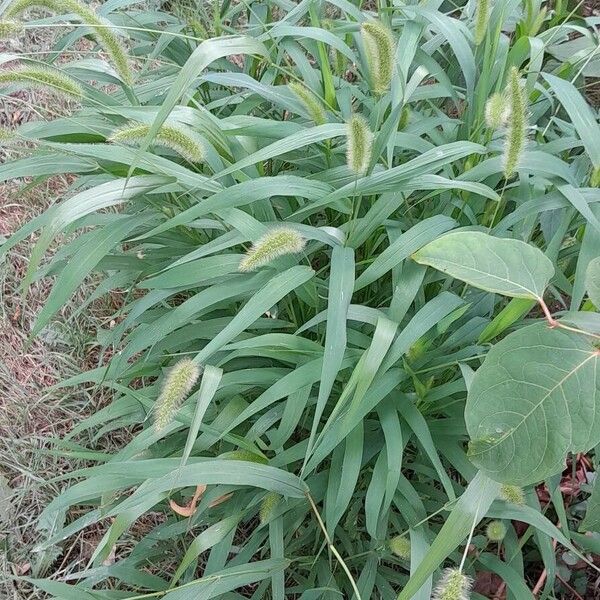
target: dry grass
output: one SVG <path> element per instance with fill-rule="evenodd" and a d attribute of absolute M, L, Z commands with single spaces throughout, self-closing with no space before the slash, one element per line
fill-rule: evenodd
<path fill-rule="evenodd" d="M 16 247 L 0 265 L 0 598 L 14 600 L 36 600 L 45 596 L 21 583 L 14 583 L 14 577 L 19 575 L 42 576 L 52 564 L 54 572 L 65 574 L 80 569 L 94 551 L 94 534 L 80 535 L 65 550 L 56 548 L 46 553 L 34 554 L 31 549 L 40 539 L 35 527 L 37 518 L 43 508 L 58 491 L 57 485 L 47 483 L 51 478 L 71 470 L 78 464 L 71 459 L 48 453 L 51 438 L 60 437 L 107 400 L 99 390 L 51 390 L 50 386 L 85 369 L 96 367 L 97 355 L 93 339 L 97 327 L 103 325 L 111 306 L 102 305 L 73 318 L 74 309 L 90 289 L 84 288 L 61 315 L 34 340 L 27 339 L 37 314 L 47 298 L 52 282 L 47 280 L 35 282 L 24 299 L 20 286 L 35 239 L 31 238 Z M 0 242 L 64 194 L 71 181 L 65 177 L 57 177 L 31 188 L 23 181 L 0 185 Z M 0 125 L 11 129 L 26 121 L 53 118 L 59 113 L 68 113 L 71 107 L 44 92 L 21 92 L 0 98 Z M 51 47 L 53 40 L 46 34 L 29 32 L 23 40 L 2 42 L 1 52 L 42 52 Z M 0 148 L 0 163 L 23 150 Z"/>

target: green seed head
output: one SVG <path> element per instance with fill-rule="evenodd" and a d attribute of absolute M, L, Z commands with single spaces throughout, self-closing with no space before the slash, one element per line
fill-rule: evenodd
<path fill-rule="evenodd" d="M 517 486 L 505 484 L 501 486 L 500 493 L 500 497 L 507 502 L 518 505 L 525 505 L 525 497 L 523 489 Z"/>
<path fill-rule="evenodd" d="M 253 271 L 261 267 L 270 263 L 275 259 L 286 254 L 294 254 L 302 252 L 305 246 L 305 240 L 296 230 L 285 227 L 277 227 L 268 232 L 264 235 L 254 244 L 241 261 L 238 269 L 243 272 Z"/>
<path fill-rule="evenodd" d="M 494 93 L 488 99 L 485 106 L 485 117 L 486 125 L 491 129 L 496 130 L 506 125 L 509 115 L 509 111 L 506 96 L 502 93 Z"/>
<path fill-rule="evenodd" d="M 600 187 L 600 166 L 596 166 L 592 171 L 590 178 L 590 186 L 593 187 Z"/>
<path fill-rule="evenodd" d="M 46 67 L 31 66 L 27 66 L 12 70 L 0 72 L 0 84 L 17 84 L 25 87 L 50 89 L 56 93 L 70 99 L 79 99 L 84 95 L 81 87 L 75 80 L 58 70 Z"/>
<path fill-rule="evenodd" d="M 16 139 L 16 137 L 15 133 L 11 130 L 4 127 L 0 127 L 0 144 L 8 144 Z"/>
<path fill-rule="evenodd" d="M 49 12 L 61 12 L 61 4 L 59 0 L 14 0 L 7 8 L 3 15 L 7 18 L 12 18 L 20 15 L 24 12 L 32 8 L 39 9 L 43 9 Z"/>
<path fill-rule="evenodd" d="M 487 30 L 490 12 L 490 0 L 478 0 L 477 2 L 475 16 L 475 27 L 474 40 L 476 45 L 480 45 L 485 38 Z"/>
<path fill-rule="evenodd" d="M 501 542 L 506 535 L 507 531 L 505 524 L 499 520 L 493 520 L 487 525 L 486 530 L 486 535 L 488 539 L 492 542 Z"/>
<path fill-rule="evenodd" d="M 178 127 L 169 125 L 162 125 L 154 139 L 154 143 L 170 149 L 177 153 L 191 163 L 201 162 L 204 158 L 205 153 L 200 139 Z M 142 124 L 134 124 L 130 123 L 113 133 L 109 139 L 113 142 L 118 142 L 128 144 L 139 144 L 146 136 L 150 130 L 150 125 Z"/>
<path fill-rule="evenodd" d="M 7 39 L 15 37 L 23 31 L 23 25 L 20 21 L 12 20 L 5 20 L 0 22 L 0 39 Z"/>
<path fill-rule="evenodd" d="M 457 569 L 450 568 L 444 571 L 432 595 L 432 600 L 468 600 L 470 597 L 470 592 L 472 580 Z"/>
<path fill-rule="evenodd" d="M 200 372 L 200 367 L 190 359 L 186 358 L 179 361 L 174 365 L 165 378 L 161 392 L 155 404 L 155 428 L 160 431 L 173 421 L 181 405 L 186 398 L 198 379 Z"/>
<path fill-rule="evenodd" d="M 526 140 L 527 118 L 526 114 L 527 108 L 527 102 L 524 90 L 521 84 L 521 80 L 519 72 L 516 67 L 512 67 L 509 73 L 507 85 L 505 93 L 508 100 L 510 114 L 509 112 L 507 133 L 504 146 L 504 174 L 506 178 L 510 178 L 516 172 L 525 146 Z"/>
<path fill-rule="evenodd" d="M 318 125 L 324 124 L 326 121 L 326 114 L 320 101 L 310 89 L 298 82 L 291 82 L 289 85 L 290 90 L 294 93 L 303 105 L 313 121 Z"/>
<path fill-rule="evenodd" d="M 409 539 L 401 535 L 398 535 L 388 540 L 388 545 L 391 552 L 398 557 L 404 560 L 409 560 L 411 553 L 411 543 Z"/>
<path fill-rule="evenodd" d="M 347 126 L 347 164 L 349 169 L 358 175 L 364 175 L 367 171 L 371 161 L 372 149 L 373 135 L 366 120 L 360 115 L 356 114 L 351 119 Z"/>
<path fill-rule="evenodd" d="M 272 517 L 281 499 L 281 496 L 275 492 L 269 492 L 264 498 L 260 506 L 259 515 L 260 523 L 263 524 L 267 523 Z"/>
<path fill-rule="evenodd" d="M 378 94 L 384 93 L 389 89 L 393 73 L 395 49 L 395 44 L 392 33 L 385 25 L 378 21 L 370 21 L 362 24 L 361 28 L 361 32 L 370 73 L 373 86 L 373 91 Z"/>

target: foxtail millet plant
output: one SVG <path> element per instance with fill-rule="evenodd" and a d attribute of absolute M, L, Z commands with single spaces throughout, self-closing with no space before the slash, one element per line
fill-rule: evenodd
<path fill-rule="evenodd" d="M 383 94 L 389 89 L 393 74 L 395 54 L 395 44 L 392 32 L 384 24 L 379 21 L 367 21 L 361 25 L 361 32 L 373 87 L 373 91 L 377 94 Z"/>
<path fill-rule="evenodd" d="M 299 82 L 289 82 L 288 87 L 300 101 L 316 125 L 323 125 L 327 120 L 325 111 L 320 101 L 314 93 L 306 86 Z"/>
<path fill-rule="evenodd" d="M 277 227 L 270 230 L 254 243 L 240 262 L 239 269 L 242 272 L 248 272 L 253 271 L 272 262 L 275 259 L 284 255 L 301 253 L 305 246 L 305 239 L 294 229 L 287 227 Z"/>
<path fill-rule="evenodd" d="M 50 67 L 32 66 L 25 66 L 12 70 L 8 70 L 0 72 L 0 84 L 16 84 L 25 86 L 25 87 L 49 89 L 62 96 L 68 99 L 80 99 L 83 95 L 83 90 L 79 83 L 75 80 L 61 71 Z"/>
<path fill-rule="evenodd" d="M 154 143 L 163 146 L 172 150 L 184 158 L 190 163 L 198 163 L 203 161 L 205 157 L 205 152 L 201 141 L 195 136 L 185 131 L 180 126 L 162 125 L 159 130 L 154 139 Z M 135 123 L 130 123 L 115 131 L 108 140 L 115 143 L 134 144 L 139 144 L 146 136 L 150 130 L 150 125 Z"/>
<path fill-rule="evenodd" d="M 507 179 L 514 175 L 518 167 L 526 142 L 527 118 L 527 102 L 525 92 L 521 80 L 519 70 L 513 66 L 509 72 L 507 84 L 505 93 L 508 101 L 509 109 L 509 113 L 507 121 L 507 130 L 503 152 L 504 174 Z"/>
<path fill-rule="evenodd" d="M 459 569 L 449 568 L 444 570 L 440 579 L 437 584 L 432 596 L 432 600 L 468 600 L 470 597 L 470 592 L 472 584 L 471 578 L 465 575 Z"/>
<path fill-rule="evenodd" d="M 178 361 L 171 369 L 168 373 L 163 383 L 161 392 L 155 404 L 154 411 L 154 420 L 155 426 L 158 431 L 162 430 L 173 421 L 179 409 L 198 379 L 200 372 L 200 367 L 189 358 L 185 358 Z"/>
<path fill-rule="evenodd" d="M 362 176 L 367 172 L 372 158 L 372 151 L 373 135 L 365 118 L 358 114 L 354 114 L 349 122 L 347 126 L 347 147 L 346 156 L 348 168 L 356 174 Z"/>

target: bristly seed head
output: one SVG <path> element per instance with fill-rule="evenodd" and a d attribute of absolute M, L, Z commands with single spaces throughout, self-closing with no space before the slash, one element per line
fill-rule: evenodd
<path fill-rule="evenodd" d="M 507 531 L 506 525 L 502 521 L 498 520 L 494 520 L 487 524 L 486 531 L 486 535 L 488 539 L 493 542 L 501 542 L 506 535 Z"/>
<path fill-rule="evenodd" d="M 83 90 L 77 81 L 58 70 L 47 67 L 31 66 L 25 66 L 17 69 L 0 72 L 0 84 L 22 84 L 30 87 L 39 88 L 50 88 L 58 94 L 71 99 L 80 99 L 83 95 Z"/>
<path fill-rule="evenodd" d="M 395 53 L 395 43 L 392 33 L 385 25 L 378 21 L 369 21 L 362 24 L 361 28 L 361 32 L 373 87 L 373 91 L 378 94 L 384 94 L 389 88 L 393 74 Z"/>
<path fill-rule="evenodd" d="M 527 116 L 527 102 L 525 92 L 522 86 L 519 70 L 513 66 L 509 72 L 507 85 L 505 93 L 508 100 L 510 113 L 509 113 L 507 133 L 504 148 L 504 174 L 507 179 L 514 175 L 518 167 L 526 142 Z"/>
<path fill-rule="evenodd" d="M 264 498 L 260 506 L 259 513 L 259 517 L 261 525 L 266 523 L 270 520 L 280 501 L 281 496 L 275 492 L 269 492 Z"/>
<path fill-rule="evenodd" d="M 20 21 L 12 20 L 5 20 L 0 22 L 0 39 L 7 39 L 15 37 L 23 31 L 23 25 Z"/>
<path fill-rule="evenodd" d="M 318 125 L 323 125 L 326 121 L 326 114 L 320 101 L 310 89 L 304 85 L 298 82 L 292 82 L 287 85 L 290 89 L 298 98 L 303 105 L 313 121 Z"/>
<path fill-rule="evenodd" d="M 178 127 L 170 125 L 162 125 L 159 130 L 154 139 L 154 143 L 161 145 L 172 150 L 184 158 L 191 163 L 201 162 L 204 158 L 205 154 L 201 141 L 191 134 Z M 113 142 L 119 142 L 129 144 L 136 144 L 142 142 L 150 130 L 150 125 L 131 123 L 113 133 L 109 139 Z"/>
<path fill-rule="evenodd" d="M 488 99 L 485 106 L 485 121 L 487 126 L 492 129 L 496 130 L 506 125 L 510 112 L 506 97 L 504 93 L 494 93 Z"/>
<path fill-rule="evenodd" d="M 347 165 L 349 169 L 358 175 L 364 175 L 367 171 L 371 162 L 373 135 L 366 120 L 360 115 L 354 114 L 347 126 Z"/>
<path fill-rule="evenodd" d="M 171 369 L 164 380 L 162 390 L 156 402 L 154 412 L 156 429 L 160 431 L 173 421 L 179 409 L 198 379 L 200 372 L 200 367 L 190 359 L 184 358 L 176 363 Z"/>
<path fill-rule="evenodd" d="M 470 593 L 472 582 L 471 578 L 465 575 L 459 569 L 450 568 L 443 571 L 442 575 L 432 595 L 432 600 L 468 600 L 470 597 Z"/>
<path fill-rule="evenodd" d="M 402 535 L 398 535 L 388 540 L 388 546 L 391 552 L 398 557 L 404 560 L 409 560 L 411 553 L 411 543 L 409 539 Z"/>
<path fill-rule="evenodd" d="M 475 27 L 474 40 L 476 45 L 480 45 L 484 41 L 487 30 L 490 12 L 490 0 L 477 0 L 475 16 Z"/>
<path fill-rule="evenodd" d="M 502 484 L 500 491 L 500 497 L 507 502 L 521 506 L 525 504 L 525 497 L 523 489 L 517 486 L 506 484 Z"/>
<path fill-rule="evenodd" d="M 294 229 L 287 227 L 278 227 L 272 229 L 261 237 L 251 248 L 239 264 L 239 271 L 244 272 L 250 272 L 270 263 L 275 259 L 284 255 L 301 253 L 305 246 L 305 239 Z"/>

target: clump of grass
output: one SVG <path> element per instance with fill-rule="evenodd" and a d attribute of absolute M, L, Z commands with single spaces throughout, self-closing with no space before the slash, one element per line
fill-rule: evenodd
<path fill-rule="evenodd" d="M 304 85 L 298 82 L 289 82 L 289 87 L 302 103 L 313 121 L 318 125 L 323 125 L 326 121 L 326 115 L 323 107 L 320 101 L 311 90 Z"/>
<path fill-rule="evenodd" d="M 239 268 L 240 272 L 247 272 L 255 270 L 270 263 L 278 257 L 288 254 L 296 254 L 302 252 L 305 246 L 305 240 L 296 230 L 285 227 L 278 227 L 269 231 L 254 244 L 252 246 L 240 263 Z"/>
<path fill-rule="evenodd" d="M 180 127 L 169 125 L 162 125 L 159 130 L 154 139 L 154 143 L 161 145 L 172 150 L 184 158 L 191 163 L 195 163 L 202 162 L 205 157 L 205 152 L 201 142 L 194 136 L 186 132 Z M 135 123 L 131 123 L 119 129 L 110 136 L 110 141 L 115 143 L 134 144 L 139 144 L 147 135 L 150 130 L 150 125 Z"/>
<path fill-rule="evenodd" d="M 49 67 L 31 66 L 25 66 L 17 69 L 0 72 L 0 84 L 16 84 L 27 87 L 50 89 L 56 93 L 68 99 L 80 99 L 83 95 L 83 91 L 78 82 L 58 69 L 54 69 Z"/>
<path fill-rule="evenodd" d="M 526 142 L 527 116 L 527 103 L 525 93 L 521 83 L 521 79 L 519 71 L 516 67 L 511 67 L 508 77 L 507 87 L 505 92 L 509 106 L 509 115 L 507 121 L 507 132 L 505 142 L 503 155 L 504 169 L 504 174 L 507 179 L 514 175 L 518 167 Z"/>
<path fill-rule="evenodd" d="M 452 568 L 448 568 L 443 573 L 436 587 L 432 596 L 432 600 L 468 600 L 470 597 L 470 592 L 472 584 L 472 580 L 458 569 Z"/>
<path fill-rule="evenodd" d="M 162 390 L 156 402 L 154 411 L 155 423 L 156 430 L 162 430 L 173 421 L 181 405 L 186 398 L 198 379 L 200 372 L 199 366 L 190 359 L 185 358 L 179 361 L 173 366 L 163 382 Z"/>
<path fill-rule="evenodd" d="M 76 0 L 14 0 L 5 13 L 8 18 L 19 16 L 25 11 L 32 8 L 41 8 L 58 14 L 71 13 L 76 16 L 81 23 L 91 28 L 95 38 L 109 57 L 118 75 L 128 85 L 132 85 L 133 77 L 126 51 L 117 35 L 113 32 L 114 26 L 108 21 L 98 16 L 94 10 Z"/>
<path fill-rule="evenodd" d="M 358 175 L 364 175 L 367 171 L 371 162 L 372 152 L 373 135 L 366 120 L 360 115 L 354 114 L 347 126 L 347 150 L 346 155 L 347 165 L 349 169 Z"/>
<path fill-rule="evenodd" d="M 384 93 L 389 89 L 393 74 L 394 63 L 395 45 L 393 36 L 391 32 L 385 25 L 378 21 L 369 21 L 362 24 L 361 31 L 374 92 L 378 94 Z"/>

